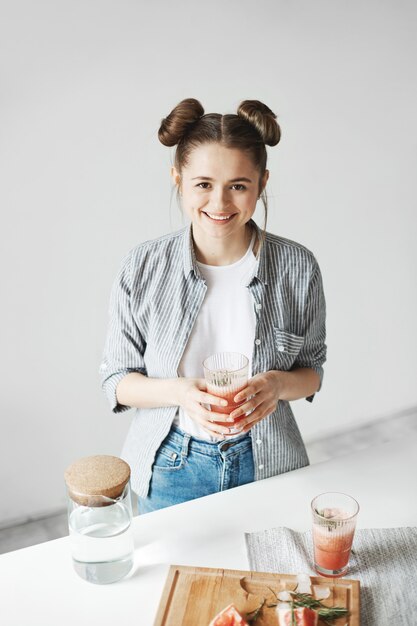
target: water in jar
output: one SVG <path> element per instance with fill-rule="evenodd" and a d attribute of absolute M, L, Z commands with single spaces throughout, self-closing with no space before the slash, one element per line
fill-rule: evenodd
<path fill-rule="evenodd" d="M 74 509 L 69 515 L 69 531 L 72 555 L 74 568 L 81 577 L 93 583 L 103 584 L 114 582 L 121 579 L 131 570 L 133 563 L 134 546 L 131 525 L 131 510 L 121 501 L 108 506 L 94 507 L 81 506 Z"/>

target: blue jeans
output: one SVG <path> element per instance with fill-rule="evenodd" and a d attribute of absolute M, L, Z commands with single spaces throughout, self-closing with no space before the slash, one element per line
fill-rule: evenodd
<path fill-rule="evenodd" d="M 252 451 L 252 439 L 250 431 L 234 439 L 227 439 L 217 442 L 210 442 L 190 436 L 173 424 L 169 433 L 163 441 L 156 454 L 147 498 L 138 497 L 138 512 L 142 514 L 252 482 L 254 478 L 254 469 Z"/>

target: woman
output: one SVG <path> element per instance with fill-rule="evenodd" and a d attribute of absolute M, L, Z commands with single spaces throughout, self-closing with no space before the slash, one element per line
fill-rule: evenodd
<path fill-rule="evenodd" d="M 122 453 L 132 470 L 132 488 L 138 495 L 138 512 L 143 513 L 308 465 L 307 454 L 289 402 L 303 397 L 310 401 L 321 387 L 326 356 L 325 333 L 325 301 L 320 270 L 313 253 L 300 244 L 265 231 L 267 207 L 265 192 L 268 176 L 266 147 L 278 144 L 281 132 L 274 113 L 260 101 L 242 101 L 236 115 L 206 114 L 195 98 L 181 101 L 161 123 L 158 139 L 166 146 L 177 146 L 171 176 L 190 224 L 176 232 L 139 244 L 128 253 L 112 288 L 109 329 L 101 367 L 102 383 L 114 414 L 135 406 L 136 410 Z M 225 401 L 207 392 L 201 364 L 206 357 L 218 351 L 236 351 L 248 356 L 251 376 L 247 386 L 234 399 L 244 404 L 230 414 L 230 419 L 243 415 L 240 432 L 231 435 L 223 416 L 214 410 Z M 261 194 L 266 214 L 263 232 L 252 218 Z"/>

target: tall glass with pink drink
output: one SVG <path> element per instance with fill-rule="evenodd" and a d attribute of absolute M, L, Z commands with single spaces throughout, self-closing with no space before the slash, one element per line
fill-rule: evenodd
<path fill-rule="evenodd" d="M 235 403 L 234 398 L 238 392 L 247 387 L 248 377 L 248 370 L 249 360 L 245 355 L 235 352 L 220 352 L 212 355 L 205 359 L 203 363 L 204 374 L 207 385 L 207 391 L 212 394 L 226 399 L 228 403 L 225 407 L 216 406 L 212 408 L 215 412 L 225 414 L 225 422 L 215 422 L 229 426 L 229 430 L 230 434 L 239 433 L 239 422 L 245 415 L 240 416 L 231 423 L 226 421 L 228 415 L 245 402 Z"/>
<path fill-rule="evenodd" d="M 321 576 L 340 577 L 346 575 L 356 524 L 359 505 L 356 500 L 349 495 L 337 492 L 328 492 L 316 496 L 311 503 L 313 522 L 314 567 Z"/>

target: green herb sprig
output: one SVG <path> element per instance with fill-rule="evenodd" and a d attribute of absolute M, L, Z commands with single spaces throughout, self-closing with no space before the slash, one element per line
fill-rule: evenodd
<path fill-rule="evenodd" d="M 294 618 L 294 608 L 300 608 L 304 607 L 316 610 L 320 619 L 327 625 L 332 626 L 333 622 L 340 617 L 349 615 L 348 609 L 341 607 L 326 607 L 321 601 L 316 599 L 310 594 L 304 593 L 300 593 L 289 591 L 293 598 L 290 602 L 292 613 L 292 620 L 291 624 L 293 624 Z M 268 608 L 275 607 L 279 604 L 278 603 L 268 604 Z"/>
<path fill-rule="evenodd" d="M 309 608 L 317 611 L 320 620 L 328 626 L 334 626 L 334 621 L 341 617 L 350 615 L 348 609 L 341 607 L 328 607 L 322 602 L 313 597 L 312 594 L 305 593 L 301 593 L 294 591 L 287 591 L 292 596 L 292 600 L 289 602 L 291 611 L 291 626 L 296 626 L 295 608 Z M 261 604 L 255 609 L 247 614 L 246 619 L 249 624 L 254 624 L 256 620 L 260 617 L 264 607 L 269 608 L 277 607 L 280 602 L 277 594 L 272 588 L 268 586 L 269 591 L 274 595 L 277 601 L 272 603 L 267 604 L 265 597 Z"/>
<path fill-rule="evenodd" d="M 348 615 L 349 611 L 343 607 L 326 607 L 321 601 L 316 599 L 310 594 L 304 593 L 290 592 L 293 597 L 293 604 L 297 607 L 306 607 L 316 609 L 320 618 L 324 623 L 329 624 L 340 617 Z"/>

